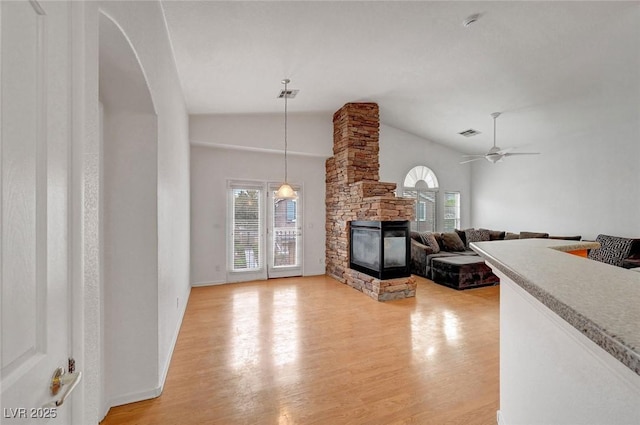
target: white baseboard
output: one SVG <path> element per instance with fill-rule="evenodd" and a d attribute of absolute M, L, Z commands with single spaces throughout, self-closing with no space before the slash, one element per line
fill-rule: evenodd
<path fill-rule="evenodd" d="M 161 387 L 157 387 L 152 389 L 135 393 L 131 393 L 115 397 L 109 400 L 108 404 L 109 408 L 127 404 L 134 403 L 140 401 L 151 399 L 158 397 L 161 393 Z"/>
<path fill-rule="evenodd" d="M 107 415 L 110 408 L 108 405 L 104 405 L 99 408 L 102 410 L 100 410 L 98 423 L 102 422 Z"/>
<path fill-rule="evenodd" d="M 191 283 L 191 287 L 195 287 L 210 286 L 226 284 L 227 282 L 223 280 L 224 281 L 211 281 L 199 282 L 195 282 Z"/>
<path fill-rule="evenodd" d="M 197 287 L 210 286 L 221 285 L 231 283 L 239 283 L 237 282 L 232 282 L 224 280 L 217 280 L 215 281 L 209 281 L 195 282 L 191 283 L 191 287 Z M 307 272 L 306 270 L 303 274 L 303 276 L 314 276 L 325 275 L 325 270 L 324 268 L 320 270 L 314 270 Z M 239 282 L 244 282 L 243 280 Z"/>
<path fill-rule="evenodd" d="M 497 412 L 497 424 L 500 425 L 506 425 L 506 423 L 503 418 L 499 409 Z"/>
<path fill-rule="evenodd" d="M 174 332 L 170 346 L 170 351 L 167 360 L 160 377 L 159 387 L 160 391 L 159 395 L 162 393 L 168 372 L 179 334 L 189 300 L 191 289 L 191 287 L 188 287 L 187 294 L 181 299 L 186 300 L 182 303 L 182 307 L 177 325 Z"/>

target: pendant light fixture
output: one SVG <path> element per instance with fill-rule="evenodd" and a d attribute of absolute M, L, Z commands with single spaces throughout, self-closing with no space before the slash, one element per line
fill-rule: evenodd
<path fill-rule="evenodd" d="M 287 101 L 289 96 L 288 85 L 291 81 L 288 79 L 284 79 L 281 81 L 285 87 L 280 97 L 284 97 L 284 141 L 285 145 L 284 154 L 284 182 L 279 188 L 276 193 L 275 197 L 282 199 L 294 199 L 298 197 L 292 187 L 288 184 L 287 177 L 287 131 Z"/>

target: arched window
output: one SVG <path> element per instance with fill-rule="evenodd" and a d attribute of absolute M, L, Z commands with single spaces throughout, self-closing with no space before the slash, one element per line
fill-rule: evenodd
<path fill-rule="evenodd" d="M 409 171 L 404 179 L 403 190 L 403 196 L 416 199 L 415 220 L 411 222 L 411 230 L 423 232 L 426 231 L 436 232 L 437 203 L 438 181 L 434 172 L 426 166 L 416 166 Z"/>
<path fill-rule="evenodd" d="M 426 185 L 426 187 L 433 190 L 437 190 L 439 186 L 437 178 L 435 174 L 432 170 L 425 166 L 416 166 L 409 171 L 406 176 L 404 182 L 404 188 L 413 188 L 417 187 L 421 185 Z"/>

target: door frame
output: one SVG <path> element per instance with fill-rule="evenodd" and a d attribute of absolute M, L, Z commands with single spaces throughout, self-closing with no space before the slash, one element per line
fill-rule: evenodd
<path fill-rule="evenodd" d="M 98 41 L 97 25 L 98 21 L 97 7 L 86 2 L 70 2 L 71 12 L 70 28 L 71 38 L 71 125 L 70 180 L 71 184 L 70 199 L 70 218 L 71 244 L 70 267 L 71 302 L 71 352 L 83 374 L 83 380 L 75 392 L 71 415 L 73 424 L 97 424 L 102 417 L 99 401 L 101 375 L 101 353 L 99 337 L 101 327 L 100 312 L 102 297 L 100 292 L 101 266 L 100 197 L 100 163 L 103 155 L 99 148 L 98 75 L 97 47 L 90 40 Z"/>
<path fill-rule="evenodd" d="M 227 283 L 243 282 L 254 280 L 263 280 L 267 279 L 267 268 L 266 263 L 267 259 L 266 248 L 266 228 L 265 224 L 266 212 L 266 196 L 267 186 L 265 182 L 261 180 L 237 179 L 227 179 L 226 185 L 227 203 L 226 232 L 226 242 L 225 251 L 226 255 Z M 257 269 L 249 271 L 233 271 L 232 267 L 233 257 L 231 253 L 231 249 L 233 242 L 233 200 L 231 190 L 233 186 L 246 186 L 248 188 L 254 188 L 261 191 L 259 199 L 260 204 L 259 209 L 261 220 L 259 255 L 260 267 Z"/>
<path fill-rule="evenodd" d="M 304 243 L 303 210 L 304 188 L 303 184 L 292 184 L 293 188 L 301 192 L 300 201 L 297 205 L 297 214 L 300 218 L 299 228 L 300 236 L 299 253 L 300 263 L 299 267 L 290 267 L 275 271 L 271 266 L 272 259 L 271 244 L 272 237 L 271 223 L 272 219 L 271 204 L 273 198 L 271 193 L 273 188 L 277 188 L 280 184 L 273 181 L 242 179 L 226 179 L 226 200 L 227 204 L 225 249 L 226 279 L 228 283 L 244 282 L 254 280 L 263 280 L 274 278 L 304 275 Z M 260 232 L 261 238 L 260 246 L 261 262 L 260 268 L 254 271 L 232 271 L 231 267 L 232 227 L 233 203 L 231 192 L 232 186 L 240 186 L 245 185 L 249 188 L 255 188 L 261 190 L 260 202 L 261 226 Z"/>
<path fill-rule="evenodd" d="M 292 188 L 298 192 L 298 201 L 296 204 L 296 209 L 297 229 L 299 233 L 299 237 L 297 246 L 299 265 L 286 267 L 275 268 L 273 265 L 274 260 L 273 241 L 274 234 L 272 225 L 273 223 L 273 211 L 272 204 L 274 201 L 273 192 L 278 189 L 281 183 L 275 182 L 268 182 L 266 193 L 266 208 L 267 212 L 266 217 L 266 240 L 267 248 L 265 253 L 267 257 L 266 262 L 267 272 L 268 278 L 290 277 L 303 275 L 304 235 L 304 228 L 303 224 L 304 218 L 304 210 L 303 206 L 304 198 L 304 188 L 302 184 L 291 184 Z"/>

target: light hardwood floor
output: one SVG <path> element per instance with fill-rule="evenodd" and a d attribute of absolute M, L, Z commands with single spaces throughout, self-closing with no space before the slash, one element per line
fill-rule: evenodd
<path fill-rule="evenodd" d="M 383 303 L 373 301 L 361 293 L 328 277 L 291 278 L 209 287 L 193 288 L 162 395 L 155 399 L 113 408 L 101 424 L 278 424 L 328 424 L 430 424 L 495 424 L 499 397 L 499 287 L 480 288 L 459 292 L 418 277 L 417 298 Z"/>

